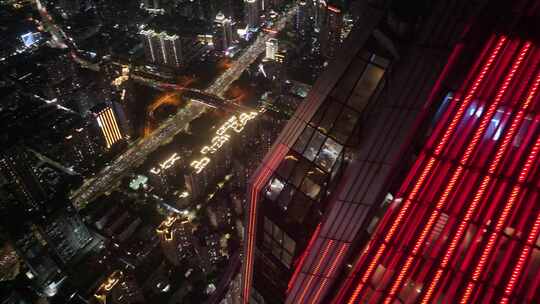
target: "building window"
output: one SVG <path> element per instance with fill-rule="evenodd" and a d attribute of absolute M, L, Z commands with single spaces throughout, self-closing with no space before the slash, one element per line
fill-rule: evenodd
<path fill-rule="evenodd" d="M 268 218 L 264 216 L 264 228 L 263 247 L 267 250 L 271 252 L 273 256 L 279 260 L 288 268 L 290 268 L 296 245 L 295 241 L 291 238 L 282 230 Z"/>
<path fill-rule="evenodd" d="M 368 104 L 369 100 L 377 88 L 379 84 L 383 77 L 385 71 L 382 68 L 372 64 L 369 64 L 360 79 L 356 85 L 354 89 L 353 94 L 348 100 L 348 105 L 349 105 L 356 110 L 361 112 L 365 107 Z"/>
<path fill-rule="evenodd" d="M 329 172 L 333 166 L 340 154 L 343 148 L 344 147 L 332 139 L 333 138 L 328 137 L 325 142 L 317 157 L 316 162 L 317 165 Z"/>
<path fill-rule="evenodd" d="M 302 133 L 296 142 L 293 148 L 298 153 L 302 154 L 305 148 L 309 142 L 314 131 L 312 127 L 308 125 L 303 131 Z"/>
<path fill-rule="evenodd" d="M 276 177 L 273 177 L 275 178 L 271 179 L 266 189 L 265 193 L 267 197 L 268 198 L 273 201 L 275 201 L 283 189 L 285 185 L 286 184 Z"/>
<path fill-rule="evenodd" d="M 314 161 L 315 158 L 319 150 L 325 139 L 324 135 L 318 131 L 316 131 L 305 151 L 303 155 L 304 155 L 304 157 L 310 161 Z"/>

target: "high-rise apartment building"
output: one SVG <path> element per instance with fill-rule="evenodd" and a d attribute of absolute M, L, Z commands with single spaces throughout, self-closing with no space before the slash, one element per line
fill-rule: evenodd
<path fill-rule="evenodd" d="M 225 52 L 229 47 L 233 45 L 233 35 L 232 22 L 230 18 L 225 16 L 223 13 L 219 12 L 216 16 L 214 22 L 213 35 L 213 39 L 214 49 L 220 52 Z"/>
<path fill-rule="evenodd" d="M 428 19 L 418 30 L 418 39 L 404 43 L 392 39 L 386 28 L 385 10 L 364 3 L 359 21 L 349 36 L 284 129 L 252 178 L 248 194 L 242 290 L 244 303 L 331 303 L 350 268 L 348 264 L 368 238 L 378 221 L 377 213 L 392 197 L 395 181 L 404 175 L 404 167 L 411 163 L 415 145 L 408 132 L 417 129 L 417 116 L 431 106 L 429 88 L 436 84 L 437 77 L 465 26 L 461 21 L 477 7 L 471 2 L 459 1 L 459 11 L 448 10 L 451 1 L 438 1 L 433 9 L 439 12 Z M 430 24 L 441 19 L 441 15 L 446 16 L 441 27 L 433 28 Z M 448 28 L 453 28 L 452 32 L 441 35 Z M 441 44 L 448 50 L 441 52 Z"/>
<path fill-rule="evenodd" d="M 298 8 L 295 19 L 295 28 L 300 40 L 304 41 L 308 39 L 313 30 L 314 21 L 312 18 L 312 13 L 314 10 L 313 4 L 311 0 L 300 0 L 298 3 Z"/>
<path fill-rule="evenodd" d="M 170 35 L 165 32 L 159 32 L 149 29 L 140 31 L 146 58 L 150 62 L 161 65 L 173 67 L 178 67 L 182 64 L 184 59 L 183 57 L 182 40 L 178 35 Z"/>
<path fill-rule="evenodd" d="M 332 4 L 328 4 L 326 7 L 325 14 L 320 33 L 321 54 L 327 58 L 333 58 L 342 41 L 343 16 L 343 12 L 341 7 L 337 5 Z"/>
<path fill-rule="evenodd" d="M 279 49 L 279 43 L 278 39 L 272 38 L 266 42 L 266 48 L 265 57 L 266 59 L 275 60 L 276 54 L 278 53 Z"/>
<path fill-rule="evenodd" d="M 259 21 L 260 9 L 259 2 L 256 0 L 244 0 L 244 7 L 245 21 L 246 25 L 250 28 L 257 28 L 259 25 Z"/>
<path fill-rule="evenodd" d="M 94 137 L 88 124 L 82 124 L 71 130 L 68 135 L 65 136 L 65 142 L 66 150 L 69 152 L 66 158 L 68 162 L 75 170 L 84 175 L 90 171 L 94 167 L 94 163 L 101 151 L 98 141 Z"/>
<path fill-rule="evenodd" d="M 107 149 L 111 148 L 114 144 L 124 139 L 114 112 L 112 108 L 104 104 L 94 109 L 94 114 L 96 118 L 97 123 L 103 135 L 105 143 Z"/>

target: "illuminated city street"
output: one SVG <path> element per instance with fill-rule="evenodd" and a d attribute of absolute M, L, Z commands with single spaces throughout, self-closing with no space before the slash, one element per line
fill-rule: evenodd
<path fill-rule="evenodd" d="M 203 104 L 190 102 L 185 107 L 181 108 L 177 114 L 163 122 L 151 135 L 135 142 L 121 155 L 94 177 L 85 181 L 81 187 L 72 193 L 71 198 L 73 202 L 78 208 L 82 208 L 95 198 L 109 190 L 127 171 L 143 161 L 147 155 L 169 140 L 181 131 L 185 131 L 191 121 L 203 113 L 207 109 Z M 261 36 L 238 58 L 233 61 L 230 67 L 211 84 L 205 91 L 214 95 L 222 96 L 233 82 L 237 79 L 248 66 L 256 60 L 265 49 L 266 41 L 272 37 L 273 33 L 266 33 Z M 280 16 L 274 28 L 276 31 L 280 31 L 293 16 L 297 8 L 293 7 L 282 16 Z"/>

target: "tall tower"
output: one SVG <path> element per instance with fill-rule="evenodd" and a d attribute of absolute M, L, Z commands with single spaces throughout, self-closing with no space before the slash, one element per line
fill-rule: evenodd
<path fill-rule="evenodd" d="M 257 0 L 244 0 L 245 16 L 245 22 L 249 28 L 257 28 L 259 25 L 259 19 L 260 9 L 259 4 Z"/>
<path fill-rule="evenodd" d="M 233 38 L 232 23 L 230 18 L 226 17 L 223 13 L 219 12 L 216 17 L 214 21 L 213 40 L 214 47 L 216 51 L 225 52 L 233 43 Z"/>
<path fill-rule="evenodd" d="M 372 30 L 381 14 L 370 12 L 373 19 L 360 26 L 347 45 L 346 56 L 338 57 L 320 77 L 304 102 L 289 121 L 251 179 L 247 195 L 249 199 L 247 212 L 243 272 L 243 303 L 259 303 L 258 299 L 263 298 L 265 303 L 322 303 L 308 295 L 295 296 L 295 283 L 303 284 L 304 279 L 311 280 L 311 291 L 316 290 L 313 284 L 328 277 L 333 279 L 338 274 L 329 270 L 340 266 L 345 248 L 338 240 L 342 235 L 327 236 L 327 228 L 323 230 L 323 221 L 332 214 L 332 207 L 341 208 L 340 203 L 334 203 L 333 198 L 342 194 L 344 172 L 352 159 L 351 155 L 355 149 L 354 139 L 358 139 L 362 107 L 382 89 L 386 65 L 381 66 L 359 57 L 365 41 L 360 38 L 364 32 Z M 315 257 L 328 246 L 327 254 L 336 260 L 336 264 L 328 263 L 317 265 Z M 362 98 L 358 98 L 351 92 L 354 87 L 363 87 Z M 307 260 L 307 253 L 312 246 L 318 249 Z M 302 261 L 309 262 L 308 268 L 303 269 Z M 354 226 L 363 222 L 360 218 L 355 220 Z M 338 231 L 349 236 L 350 231 Z M 384 62 L 382 57 L 372 55 Z M 270 43 L 272 52 L 275 45 Z M 325 237 L 318 238 L 322 232 Z M 350 108 L 341 105 L 350 104 Z"/>
<path fill-rule="evenodd" d="M 100 106 L 98 105 L 94 110 L 94 114 L 98 125 L 104 137 L 105 143 L 107 149 L 111 148 L 114 144 L 122 140 L 123 138 L 121 131 L 116 118 L 115 114 L 113 110 L 110 106 L 104 104 Z"/>
<path fill-rule="evenodd" d="M 295 27 L 300 39 L 304 41 L 308 38 L 308 34 L 311 33 L 312 26 L 311 21 L 310 15 L 311 9 L 311 5 L 310 0 L 300 0 L 298 3 L 298 8 L 295 20 Z"/>
<path fill-rule="evenodd" d="M 341 8 L 337 6 L 328 4 L 326 7 L 324 22 L 323 23 L 320 34 L 321 52 L 323 56 L 329 59 L 334 57 L 337 50 L 341 43 L 341 35 L 343 24 L 343 13 Z"/>
<path fill-rule="evenodd" d="M 278 39 L 272 38 L 266 42 L 266 49 L 265 58 L 268 59 L 275 60 L 276 54 L 278 53 L 279 47 L 279 43 Z"/>

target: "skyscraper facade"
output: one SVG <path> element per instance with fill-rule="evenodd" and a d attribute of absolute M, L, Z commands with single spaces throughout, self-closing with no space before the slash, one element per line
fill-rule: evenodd
<path fill-rule="evenodd" d="M 295 23 L 295 29 L 298 34 L 300 39 L 303 41 L 307 40 L 309 36 L 312 32 L 314 23 L 312 17 L 313 8 L 313 4 L 311 0 L 302 0 L 298 2 L 298 9 L 296 14 Z"/>
<path fill-rule="evenodd" d="M 358 22 L 342 47 L 312 88 L 304 103 L 298 108 L 251 179 L 248 197 L 242 291 L 244 303 L 330 303 L 336 297 L 335 292 L 348 272 L 351 260 L 369 237 L 378 222 L 378 212 L 392 200 L 395 180 L 404 176 L 404 167 L 413 160 L 415 142 L 408 133 L 418 127 L 417 116 L 435 100 L 426 89 L 433 86 L 464 26 L 458 22 L 476 6 L 464 1 L 460 3 L 463 12 L 452 14 L 439 29 L 430 28 L 429 23 L 442 18 L 436 14 L 420 29 L 419 40 L 399 45 L 404 53 L 396 53 L 398 41 L 393 41 L 385 32 L 385 10 L 365 4 Z M 436 32 L 452 25 L 458 31 L 441 38 Z M 440 1 L 436 10 L 446 16 L 447 1 Z M 445 45 L 450 51 L 440 53 L 440 45 Z M 420 50 L 419 45 L 429 46 Z"/>
<path fill-rule="evenodd" d="M 114 144 L 122 140 L 123 138 L 121 131 L 114 112 L 112 108 L 106 105 L 102 105 L 95 109 L 95 115 L 97 123 L 103 135 L 105 143 L 107 149 L 111 148 Z"/>
<path fill-rule="evenodd" d="M 332 194 L 337 188 L 355 145 L 355 141 L 359 134 L 361 112 L 375 94 L 382 89 L 382 80 L 389 61 L 375 54 L 362 58 L 359 46 L 363 35 L 357 32 L 359 41 L 351 42 L 343 60 L 337 61 L 318 80 L 307 99 L 299 108 L 289 122 L 254 176 L 248 194 L 250 198 L 245 241 L 245 259 L 243 273 L 243 284 L 244 304 L 262 297 L 269 303 L 281 303 L 287 301 L 287 296 L 299 275 L 296 270 L 313 235 L 320 233 L 320 224 Z M 373 28 L 377 20 L 377 13 L 374 13 L 363 29 L 369 32 L 369 27 Z M 364 89 L 362 98 L 350 98 L 355 87 Z M 290 299 L 291 303 L 302 303 L 310 299 L 304 297 Z M 341 244 L 337 244 L 330 253 L 334 258 Z M 299 279 L 303 280 L 308 274 L 301 273 Z M 318 249 L 322 244 L 316 243 Z M 314 270 L 319 271 L 320 266 Z"/>
<path fill-rule="evenodd" d="M 540 118 L 537 113 L 540 105 L 540 50 L 537 43 L 539 32 L 522 31 L 537 22 L 540 11 L 536 1 L 523 1 L 520 7 L 509 8 L 510 4 L 499 7 L 498 13 L 480 20 L 456 47 L 454 60 L 450 62 L 448 75 L 441 75 L 439 93 L 445 96 L 438 109 L 428 137 L 369 242 L 357 255 L 357 260 L 333 303 L 531 303 L 539 303 L 540 271 L 540 217 L 538 186 L 540 182 Z M 509 23 L 502 23 L 496 16 L 507 14 Z M 517 12 L 515 16 L 508 16 L 509 11 Z"/>
<path fill-rule="evenodd" d="M 320 35 L 321 53 L 324 57 L 329 58 L 333 58 L 342 41 L 343 16 L 343 12 L 341 7 L 332 4 L 328 4 L 324 13 L 324 20 L 321 28 Z"/>
<path fill-rule="evenodd" d="M 244 0 L 244 7 L 245 21 L 246 25 L 250 28 L 257 28 L 259 25 L 259 19 L 260 9 L 259 4 L 257 0 Z"/>

